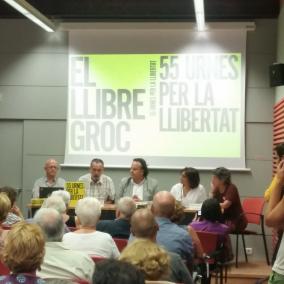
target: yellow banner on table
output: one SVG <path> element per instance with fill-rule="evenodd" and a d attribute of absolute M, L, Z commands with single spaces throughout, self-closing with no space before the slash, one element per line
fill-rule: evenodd
<path fill-rule="evenodd" d="M 40 207 L 41 207 L 41 206 L 43 203 L 45 199 L 46 198 L 32 198 L 31 201 L 31 205 L 37 207 L 37 206 Z"/>
<path fill-rule="evenodd" d="M 65 185 L 66 189 L 70 194 L 71 197 L 69 205 L 71 207 L 75 207 L 78 201 L 79 200 L 85 197 L 85 183 L 83 182 L 66 182 Z"/>

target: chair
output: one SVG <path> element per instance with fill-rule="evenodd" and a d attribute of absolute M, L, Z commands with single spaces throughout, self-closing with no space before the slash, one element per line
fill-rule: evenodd
<path fill-rule="evenodd" d="M 119 251 L 121 252 L 127 245 L 128 244 L 128 240 L 127 239 L 113 238 L 113 239 L 115 242 Z"/>
<path fill-rule="evenodd" d="M 4 263 L 0 261 L 0 275 L 9 275 L 10 274 L 10 270 L 9 269 Z"/>
<path fill-rule="evenodd" d="M 258 233 L 258 232 L 245 229 L 244 231 L 240 232 L 234 232 L 232 233 L 236 235 L 236 259 L 235 266 L 238 267 L 238 249 L 239 251 L 238 245 L 239 235 L 241 235 L 245 257 L 246 262 L 248 262 L 248 256 L 247 258 L 245 239 L 244 235 L 262 235 L 265 250 L 266 260 L 267 264 L 270 265 L 266 239 L 264 225 L 264 215 L 262 214 L 265 203 L 265 199 L 261 197 L 250 197 L 244 199 L 242 205 L 244 213 L 248 221 L 248 224 L 253 224 L 260 225 L 261 227 L 261 233 Z"/>
<path fill-rule="evenodd" d="M 223 282 L 223 263 L 217 260 L 217 257 L 221 254 L 221 250 L 222 244 L 220 244 L 220 235 L 216 233 L 207 232 L 203 231 L 196 231 L 198 237 L 201 243 L 203 250 L 206 255 L 204 259 L 201 259 L 201 263 L 205 263 L 206 267 L 206 278 L 209 284 L 210 278 L 210 272 L 214 272 L 216 276 L 216 280 L 218 280 L 218 276 L 220 273 L 220 283 L 222 284 Z M 212 271 L 209 270 L 209 265 L 215 265 L 217 269 L 213 269 Z M 226 267 L 225 274 L 225 279 L 227 279 L 227 269 Z M 201 282 L 204 283 L 204 281 Z"/>
<path fill-rule="evenodd" d="M 106 259 L 107 258 L 99 256 L 93 255 L 89 256 L 91 257 L 94 263 L 97 263 Z"/>

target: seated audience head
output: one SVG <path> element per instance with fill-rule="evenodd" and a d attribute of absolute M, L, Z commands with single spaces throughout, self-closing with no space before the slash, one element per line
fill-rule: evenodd
<path fill-rule="evenodd" d="M 52 178 L 53 180 L 56 176 L 59 169 L 59 165 L 57 161 L 54 159 L 49 159 L 45 162 L 44 169 L 46 173 L 46 177 L 48 178 Z"/>
<path fill-rule="evenodd" d="M 231 173 L 228 169 L 223 167 L 218 167 L 220 168 L 216 168 L 213 172 L 212 183 L 215 188 L 225 187 L 231 184 Z"/>
<path fill-rule="evenodd" d="M 131 231 L 134 237 L 139 238 L 143 238 L 150 239 L 156 242 L 156 238 L 157 232 L 159 228 L 154 216 L 150 210 L 146 208 L 142 208 L 142 209 L 135 210 L 137 211 L 132 215 L 131 222 Z"/>
<path fill-rule="evenodd" d="M 184 216 L 184 208 L 181 203 L 181 202 L 176 200 L 175 203 L 175 207 L 174 212 L 170 219 L 173 223 L 180 223 L 181 219 L 182 220 Z"/>
<path fill-rule="evenodd" d="M 61 214 L 64 214 L 66 211 L 66 206 L 64 202 L 62 197 L 54 195 L 47 198 L 42 205 L 42 208 L 52 208 L 56 210 Z"/>
<path fill-rule="evenodd" d="M 181 172 L 181 183 L 185 186 L 191 188 L 189 189 L 194 189 L 198 187 L 200 182 L 200 178 L 198 170 L 194 168 L 190 167 L 185 167 Z"/>
<path fill-rule="evenodd" d="M 128 197 L 124 197 L 120 198 L 117 204 L 116 215 L 117 218 L 123 218 L 129 220 L 135 211 L 136 209 L 136 205 L 132 198 Z"/>
<path fill-rule="evenodd" d="M 0 194 L 0 224 L 4 222 L 6 219 L 8 214 L 11 209 L 11 202 L 6 193 L 2 192 Z"/>
<path fill-rule="evenodd" d="M 53 192 L 52 191 L 51 197 L 56 196 L 61 197 L 63 200 L 65 204 L 66 208 L 67 209 L 69 205 L 71 197 L 69 192 L 65 190 L 58 190 Z"/>
<path fill-rule="evenodd" d="M 103 160 L 96 158 L 95 158 L 91 161 L 90 166 L 90 172 L 92 180 L 95 182 L 99 181 L 100 178 L 104 171 L 104 164 Z"/>
<path fill-rule="evenodd" d="M 96 264 L 96 268 L 95 272 L 93 276 L 93 284 L 114 284 L 112 283 L 121 284 L 144 284 L 145 282 L 143 273 L 139 270 L 133 265 L 129 263 L 121 261 L 109 259 L 109 260 L 102 261 Z"/>
<path fill-rule="evenodd" d="M 34 224 L 29 224 L 25 222 L 21 221 L 14 225 L 7 235 L 7 236 L 4 242 L 3 255 L 4 262 L 13 274 L 34 272 L 39 269 L 43 261 L 45 251 L 44 247 L 45 243 L 44 238 L 42 231 L 38 225 Z"/>
<path fill-rule="evenodd" d="M 277 162 L 279 163 L 281 160 L 282 159 L 284 158 L 284 143 L 280 143 L 282 144 L 278 144 L 275 148 L 275 152 L 277 156 Z"/>
<path fill-rule="evenodd" d="M 145 160 L 141 158 L 134 158 L 130 170 L 130 174 L 135 183 L 141 182 L 145 177 L 146 179 L 149 173 L 149 172 L 147 164 Z"/>
<path fill-rule="evenodd" d="M 77 216 L 79 224 L 84 227 L 91 227 L 95 228 L 101 214 L 101 205 L 99 201 L 95 198 L 91 197 L 86 197 L 84 198 L 79 200 L 76 206 L 75 212 Z"/>
<path fill-rule="evenodd" d="M 34 217 L 34 219 L 35 223 L 39 225 L 44 233 L 45 239 L 48 242 L 61 242 L 64 232 L 64 223 L 62 215 L 55 209 L 53 208 L 40 208 L 36 213 Z"/>
<path fill-rule="evenodd" d="M 217 222 L 221 220 L 222 216 L 222 214 L 221 207 L 217 199 L 213 198 L 211 198 L 204 201 L 201 208 L 201 218 L 212 222 Z"/>
<path fill-rule="evenodd" d="M 11 203 L 12 208 L 14 206 L 16 201 L 17 195 L 16 189 L 13 188 L 8 186 L 3 186 L 5 187 L 0 188 L 0 192 L 6 193 L 6 194 L 8 197 Z"/>
<path fill-rule="evenodd" d="M 131 263 L 144 273 L 145 279 L 148 280 L 156 281 L 168 276 L 169 270 L 169 257 L 166 251 L 150 240 L 144 239 L 136 239 L 123 250 L 121 255 L 120 260 Z"/>
<path fill-rule="evenodd" d="M 154 195 L 152 206 L 152 211 L 154 215 L 158 217 L 162 217 L 170 219 L 174 212 L 175 208 L 175 199 L 173 195 L 170 192 L 166 191 L 160 191 Z"/>

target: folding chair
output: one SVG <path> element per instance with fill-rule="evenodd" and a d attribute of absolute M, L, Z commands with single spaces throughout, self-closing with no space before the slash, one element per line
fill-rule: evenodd
<path fill-rule="evenodd" d="M 205 275 L 202 275 L 201 283 L 210 283 L 211 273 L 211 272 L 215 272 L 216 280 L 217 282 L 220 273 L 220 283 L 223 284 L 223 263 L 219 261 L 218 260 L 218 256 L 222 255 L 221 254 L 222 244 L 220 244 L 220 235 L 216 233 L 207 232 L 203 231 L 196 231 L 197 234 L 203 248 L 204 252 L 206 255 L 204 258 L 199 260 L 199 264 L 205 264 L 206 268 L 206 270 Z M 226 267 L 225 274 L 225 279 L 227 279 L 227 269 Z M 210 270 L 210 265 L 211 267 L 215 266 L 215 269 Z"/>
<path fill-rule="evenodd" d="M 113 238 L 113 239 L 115 242 L 119 251 L 121 252 L 127 245 L 128 244 L 128 240 L 127 239 Z"/>
<path fill-rule="evenodd" d="M 261 235 L 263 239 L 264 246 L 267 264 L 270 265 L 266 239 L 264 225 L 264 219 L 263 210 L 265 203 L 265 199 L 261 197 L 250 197 L 244 199 L 242 205 L 244 213 L 248 221 L 248 224 L 253 224 L 260 225 L 261 227 L 261 233 L 258 233 L 258 232 L 245 229 L 244 231 L 240 232 L 233 232 L 236 236 L 236 259 L 235 266 L 238 267 L 238 250 L 239 250 L 238 246 L 239 235 L 241 235 L 245 257 L 246 262 L 248 262 L 248 256 L 247 258 L 245 239 L 244 235 Z"/>

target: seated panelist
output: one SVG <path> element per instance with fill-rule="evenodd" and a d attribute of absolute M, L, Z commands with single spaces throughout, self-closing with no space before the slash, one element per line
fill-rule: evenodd
<path fill-rule="evenodd" d="M 59 168 L 59 165 L 57 161 L 53 159 L 48 159 L 45 163 L 44 168 L 45 172 L 45 176 L 42 177 L 36 180 L 33 187 L 32 194 L 33 198 L 38 198 L 40 197 L 39 190 L 41 187 L 59 187 L 64 188 L 65 186 L 65 181 L 63 178 L 57 177 L 58 172 Z"/>
<path fill-rule="evenodd" d="M 146 161 L 141 158 L 134 158 L 130 170 L 130 177 L 124 177 L 121 181 L 118 190 L 116 194 L 116 200 L 118 200 L 122 197 L 127 196 L 132 197 L 135 202 L 144 201 L 152 201 L 153 197 L 158 191 L 158 185 L 157 180 L 152 178 L 148 177 L 149 172 Z"/>
<path fill-rule="evenodd" d="M 193 203 L 201 203 L 205 200 L 207 199 L 207 193 L 204 187 L 200 183 L 200 179 L 199 172 L 195 168 L 189 167 L 185 167 L 181 172 L 181 176 L 180 183 L 175 184 L 171 189 L 171 193 L 172 193 L 178 202 L 179 200 L 184 207 L 188 207 Z"/>
<path fill-rule="evenodd" d="M 86 197 L 94 197 L 98 199 L 99 201 L 103 201 L 105 203 L 113 203 L 115 195 L 115 190 L 114 185 L 112 180 L 109 176 L 105 175 L 104 174 L 104 164 L 103 160 L 96 158 L 91 161 L 90 166 L 90 171 L 88 174 L 84 175 L 79 178 L 79 181 L 83 181 L 85 183 L 86 191 Z"/>

